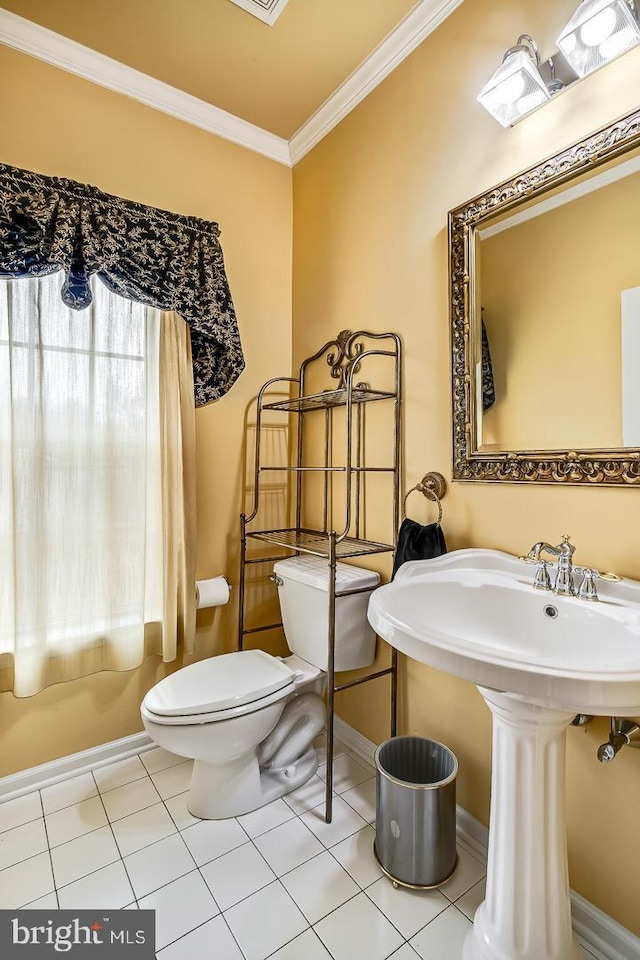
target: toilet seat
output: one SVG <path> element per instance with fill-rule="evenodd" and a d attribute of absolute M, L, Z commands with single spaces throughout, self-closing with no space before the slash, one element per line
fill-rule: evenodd
<path fill-rule="evenodd" d="M 251 712 L 278 701 L 292 691 L 300 673 L 290 669 L 284 662 L 260 650 L 251 650 L 221 655 L 192 664 L 165 678 L 148 692 L 142 704 L 142 709 L 149 719 L 160 724 L 183 724 L 212 722 Z"/>

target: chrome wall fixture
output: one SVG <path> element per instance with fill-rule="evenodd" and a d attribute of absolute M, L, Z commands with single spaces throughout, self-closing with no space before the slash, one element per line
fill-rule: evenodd
<path fill-rule="evenodd" d="M 611 716 L 610 721 L 610 738 L 597 749 L 597 758 L 602 763 L 607 763 L 612 761 L 623 746 L 640 746 L 640 727 L 634 720 Z"/>
<path fill-rule="evenodd" d="M 507 50 L 501 64 L 476 98 L 503 127 L 511 126 L 551 99 L 553 95 L 608 63 L 640 43 L 640 25 L 635 0 L 583 0 L 556 40 L 559 51 L 542 63 L 535 40 L 527 34 L 522 34 L 515 45 Z"/>
<path fill-rule="evenodd" d="M 597 750 L 597 759 L 602 763 L 607 763 L 613 761 L 623 746 L 640 747 L 640 725 L 633 719 L 610 716 L 610 731 L 608 740 L 599 746 Z M 594 720 L 594 716 L 586 714 L 577 714 L 571 722 L 571 726 L 584 727 Z"/>

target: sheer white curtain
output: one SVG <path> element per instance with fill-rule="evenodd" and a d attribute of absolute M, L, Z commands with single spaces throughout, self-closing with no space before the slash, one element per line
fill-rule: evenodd
<path fill-rule="evenodd" d="M 70 311 L 60 299 L 61 273 L 43 278 L 0 281 L 0 661 L 0 688 L 26 697 L 51 684 L 105 669 L 127 670 L 137 666 L 149 651 L 175 658 L 179 626 L 190 645 L 195 622 L 195 604 L 185 584 L 190 577 L 193 594 L 193 549 L 180 552 L 180 536 L 192 536 L 188 482 L 176 490 L 176 456 L 182 467 L 183 445 L 187 445 L 187 460 L 193 453 L 193 396 L 179 379 L 191 378 L 188 333 L 181 319 L 111 294 L 99 281 L 92 282 L 93 306 L 81 311 Z M 166 352 L 176 349 L 176 330 L 181 331 L 181 353 L 167 371 Z M 167 544 L 167 533 L 178 530 L 178 556 L 175 534 Z M 188 462 L 185 477 L 193 476 Z"/>

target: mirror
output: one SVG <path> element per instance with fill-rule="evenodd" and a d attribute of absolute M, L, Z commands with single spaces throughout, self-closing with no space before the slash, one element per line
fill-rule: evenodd
<path fill-rule="evenodd" d="M 640 257 L 634 235 L 640 220 L 640 114 L 638 110 L 449 213 L 453 390 L 454 480 L 557 482 L 626 485 L 640 483 Z"/>

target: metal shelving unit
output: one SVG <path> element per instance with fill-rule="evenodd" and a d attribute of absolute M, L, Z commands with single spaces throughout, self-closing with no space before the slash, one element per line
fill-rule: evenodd
<path fill-rule="evenodd" d="M 400 516 L 400 446 L 402 347 L 397 334 L 346 330 L 301 363 L 298 377 L 275 378 L 264 384 L 257 398 L 253 504 L 250 514 L 241 514 L 241 545 L 239 599 L 238 649 L 243 649 L 245 636 L 281 626 L 280 622 L 247 629 L 245 625 L 246 570 L 250 564 L 271 563 L 292 555 L 309 554 L 326 559 L 329 571 L 328 596 L 329 607 L 327 689 L 327 764 L 325 820 L 332 821 L 333 754 L 335 693 L 386 675 L 390 678 L 391 737 L 396 734 L 397 652 L 392 649 L 389 667 L 337 684 L 335 673 L 335 627 L 336 567 L 338 560 L 394 551 Z M 281 471 L 295 476 L 292 516 L 296 517 L 292 526 L 275 529 L 260 529 L 260 482 L 267 471 Z M 289 413 L 297 423 L 294 464 L 262 465 L 261 434 L 265 412 Z M 369 403 L 387 401 L 391 407 L 391 463 L 370 466 L 366 462 L 367 423 L 365 409 Z M 389 542 L 367 539 L 364 512 L 367 478 L 375 474 L 389 478 Z M 321 417 L 324 449 L 322 465 L 305 464 L 305 441 L 308 417 Z M 311 501 L 306 485 L 311 476 L 322 476 L 322 524 L 314 530 L 302 521 Z M 248 542 L 274 545 L 289 551 L 276 556 L 248 555 Z M 318 376 L 337 380 L 337 386 L 307 393 L 308 382 Z M 338 410 L 342 410 L 342 462 L 334 464 L 334 447 L 341 428 L 333 420 Z M 385 383 L 385 389 L 375 389 L 358 378 L 365 371 Z M 285 390 L 294 396 L 278 401 L 269 400 L 270 394 Z M 336 479 L 343 485 L 338 495 L 333 489 Z M 340 591 L 340 597 L 362 591 Z"/>

